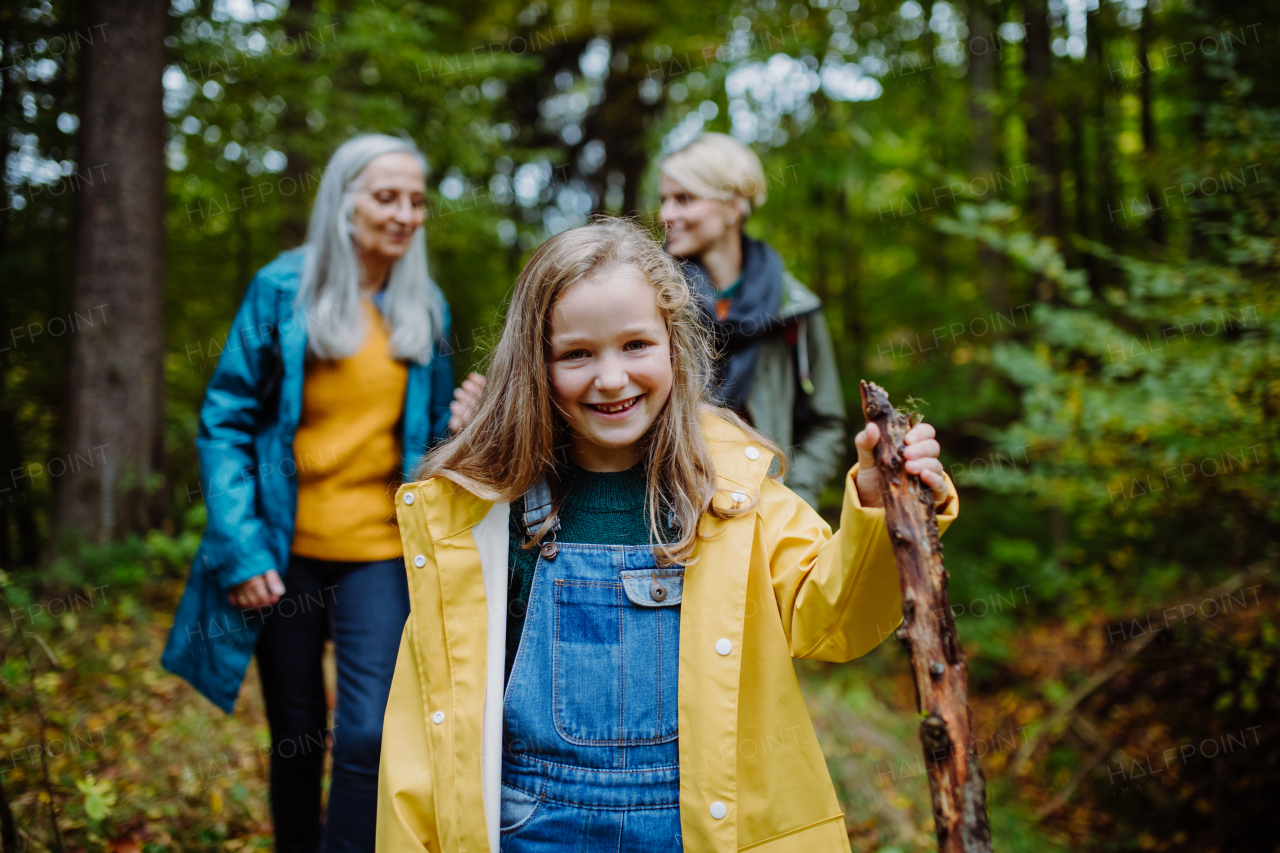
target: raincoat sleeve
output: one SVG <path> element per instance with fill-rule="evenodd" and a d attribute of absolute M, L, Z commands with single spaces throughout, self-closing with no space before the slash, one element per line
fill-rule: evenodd
<path fill-rule="evenodd" d="M 791 490 L 766 477 L 761 486 L 760 503 L 763 542 L 769 553 L 771 578 L 782 621 L 793 657 L 843 662 L 866 654 L 893 632 L 902 619 L 900 585 L 882 508 L 862 507 L 854 480 L 858 470 L 856 464 L 846 475 L 840 529 L 833 534 L 828 524 Z M 943 533 L 958 515 L 959 499 L 953 483 L 947 478 L 948 498 L 938 514 L 939 532 Z"/>
<path fill-rule="evenodd" d="M 405 624 L 384 719 L 382 746 L 379 773 L 375 850 L 379 853 L 411 853 L 441 849 L 435 831 L 436 821 L 429 746 L 424 708 L 424 695 L 418 667 L 418 656 L 410 625 Z"/>
<path fill-rule="evenodd" d="M 274 563 L 267 531 L 267 520 L 262 517 L 257 497 L 255 440 L 262 418 L 265 379 L 278 368 L 279 354 L 273 347 L 278 318 L 276 310 L 277 292 L 260 274 L 253 279 L 231 327 L 216 368 L 208 384 L 200 413 L 197 440 L 201 485 L 207 508 L 207 525 L 203 542 L 208 564 L 215 569 L 224 590 L 279 566 Z"/>

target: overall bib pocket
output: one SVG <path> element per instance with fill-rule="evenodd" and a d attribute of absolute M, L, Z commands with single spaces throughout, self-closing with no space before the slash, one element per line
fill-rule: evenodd
<path fill-rule="evenodd" d="M 556 732 L 571 744 L 593 746 L 631 746 L 672 742 L 678 737 L 678 682 L 680 615 L 684 571 L 683 567 L 630 569 L 619 572 L 617 581 L 557 579 L 554 585 L 554 631 L 553 654 L 554 684 L 553 715 Z"/>

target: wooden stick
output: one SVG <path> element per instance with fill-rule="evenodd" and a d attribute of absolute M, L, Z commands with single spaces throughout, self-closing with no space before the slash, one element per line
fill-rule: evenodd
<path fill-rule="evenodd" d="M 985 781 L 971 739 L 971 715 L 967 699 L 967 661 L 958 641 L 946 584 L 948 575 L 943 564 L 933 491 L 904 469 L 904 438 L 911 425 L 909 416 L 894 410 L 883 388 L 863 380 L 860 385 L 863 412 L 869 422 L 876 422 L 881 434 L 873 455 L 880 473 L 880 493 L 901 582 L 903 622 L 894 635 L 908 645 L 921 718 L 920 734 L 928 774 L 939 853 L 991 853 L 991 838 L 985 799 Z"/>

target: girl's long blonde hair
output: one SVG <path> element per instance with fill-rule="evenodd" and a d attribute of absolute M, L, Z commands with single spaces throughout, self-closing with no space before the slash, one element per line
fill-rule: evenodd
<path fill-rule="evenodd" d="M 558 476 L 557 449 L 568 442 L 567 427 L 553 404 L 547 356 L 551 311 L 567 287 L 626 265 L 639 269 L 653 286 L 669 334 L 673 379 L 670 397 L 643 439 L 651 537 L 660 565 L 691 564 L 701 515 L 729 518 L 753 510 L 754 504 L 724 511 L 711 506 L 716 484 L 715 468 L 699 422 L 706 410 L 744 429 L 752 439 L 774 452 L 786 467 L 782 452 L 730 411 L 707 404 L 712 352 L 698 306 L 677 263 L 639 227 L 627 220 L 602 217 L 592 223 L 552 237 L 533 254 L 517 280 L 501 338 L 491 356 L 486 386 L 472 421 L 457 436 L 429 452 L 416 477 L 443 476 L 487 501 L 515 501 L 545 475 L 551 488 L 556 512 L 564 499 Z M 667 513 L 674 510 L 679 526 L 678 539 L 663 544 Z M 525 547 L 538 543 L 551 525 L 549 519 Z"/>

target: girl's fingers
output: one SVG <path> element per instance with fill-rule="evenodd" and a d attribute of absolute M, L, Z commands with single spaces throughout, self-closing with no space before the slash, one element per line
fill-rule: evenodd
<path fill-rule="evenodd" d="M 469 409 L 478 403 L 483 387 L 469 387 L 465 385 L 454 390 L 454 401 L 451 405 L 461 405 Z"/>
<path fill-rule="evenodd" d="M 907 432 L 904 438 L 904 444 L 909 445 L 936 437 L 936 430 L 929 423 L 922 422 Z"/>
<path fill-rule="evenodd" d="M 904 468 L 910 473 L 920 475 L 926 471 L 930 471 L 941 474 L 944 470 L 940 460 L 931 456 L 920 459 L 915 459 L 909 460 L 904 464 Z"/>
<path fill-rule="evenodd" d="M 947 489 L 945 477 L 940 473 L 930 470 L 921 473 L 921 479 L 935 494 L 936 501 L 940 501 L 946 497 L 947 493 Z"/>
<path fill-rule="evenodd" d="M 918 460 L 924 458 L 937 458 L 940 454 L 940 445 L 935 439 L 929 438 L 920 441 L 904 448 L 903 457 L 908 460 Z"/>
<path fill-rule="evenodd" d="M 868 422 L 863 430 L 855 436 L 855 446 L 857 450 L 859 467 L 864 470 L 874 469 L 875 464 L 873 451 L 880 437 L 878 426 L 874 423 Z"/>

